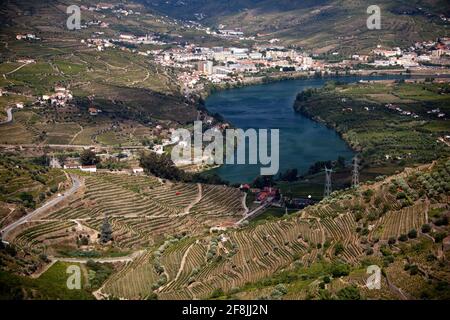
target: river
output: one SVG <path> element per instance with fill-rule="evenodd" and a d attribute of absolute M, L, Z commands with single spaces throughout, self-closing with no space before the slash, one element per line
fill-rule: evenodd
<path fill-rule="evenodd" d="M 319 88 L 332 79 L 344 82 L 356 82 L 360 80 L 379 80 L 401 78 L 398 76 L 385 76 L 376 78 L 364 77 L 346 77 L 319 79 L 303 79 L 282 81 L 215 92 L 206 99 L 206 108 L 213 113 L 218 113 L 235 127 L 241 128 L 245 130 L 251 128 L 280 129 L 280 172 L 290 169 L 297 168 L 300 173 L 305 173 L 311 165 L 318 161 L 335 160 L 341 155 L 349 161 L 353 156 L 353 152 L 336 132 L 295 112 L 293 106 L 295 100 L 298 93 L 309 88 Z M 259 175 L 261 165 L 224 165 L 212 171 L 231 183 L 239 183 L 250 182 Z"/>

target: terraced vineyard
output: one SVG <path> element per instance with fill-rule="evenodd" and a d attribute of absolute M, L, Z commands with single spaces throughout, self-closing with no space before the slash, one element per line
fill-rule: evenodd
<path fill-rule="evenodd" d="M 418 230 L 426 223 L 430 202 L 415 193 L 416 187 L 409 184 L 409 177 L 435 170 L 432 165 L 408 171 L 390 179 L 370 186 L 371 193 L 364 187 L 359 191 L 352 190 L 339 193 L 317 205 L 304 210 L 302 214 L 238 230 L 229 230 L 200 237 L 191 237 L 171 245 L 162 254 L 159 264 L 155 268 L 162 268 L 165 280 L 155 291 L 160 299 L 202 299 L 210 297 L 212 293 L 218 290 L 227 292 L 243 286 L 247 283 L 253 283 L 270 276 L 280 270 L 290 266 L 295 262 L 307 266 L 323 259 L 327 261 L 342 261 L 352 265 L 358 265 L 361 258 L 365 257 L 368 244 L 366 238 L 373 244 L 375 240 L 386 243 L 389 238 L 408 233 L 412 229 Z M 384 297 L 395 297 L 384 280 L 383 285 Z M 207 203 L 209 193 L 205 192 L 206 196 L 192 210 L 202 207 L 202 203 Z M 373 225 L 366 233 L 357 230 L 364 226 Z M 125 270 L 122 277 L 131 277 L 134 271 Z M 152 263 L 148 260 L 141 263 L 141 268 L 146 268 Z M 134 298 L 124 291 L 119 296 L 123 298 Z M 410 203 L 405 200 L 401 192 L 408 193 Z M 363 286 L 360 275 L 355 283 Z M 118 294 L 106 288 L 105 294 Z M 341 245 L 343 251 L 337 251 Z"/>
<path fill-rule="evenodd" d="M 99 231 L 104 217 L 108 216 L 112 227 L 115 246 L 126 249 L 146 247 L 164 239 L 166 235 L 187 232 L 195 233 L 205 230 L 222 222 L 236 222 L 245 211 L 242 205 L 243 194 L 236 189 L 226 187 L 164 182 L 154 177 L 134 176 L 119 174 L 98 174 L 84 176 L 85 190 L 82 196 L 71 201 L 67 206 L 62 209 L 36 218 L 36 222 L 43 221 L 54 223 L 76 222 L 84 227 Z M 24 246 L 34 246 L 35 242 L 26 243 L 28 237 L 24 237 L 19 239 Z M 27 230 L 22 231 L 26 234 L 33 231 Z"/>
<path fill-rule="evenodd" d="M 392 211 L 388 213 L 379 220 L 378 224 L 380 227 L 379 233 L 382 240 L 387 240 L 392 237 L 398 238 L 401 234 L 407 234 L 411 229 L 419 230 L 421 226 L 426 223 L 426 213 L 428 210 L 428 204 L 424 202 L 425 203 L 420 203 L 413 206 L 402 209 L 398 211 Z"/>
<path fill-rule="evenodd" d="M 290 270 L 299 265 L 306 267 L 321 263 L 341 263 L 358 268 L 362 260 L 370 256 L 375 259 L 386 254 L 388 241 L 404 236 L 430 241 L 431 236 L 423 234 L 422 227 L 430 222 L 429 210 L 446 207 L 449 191 L 443 184 L 450 171 L 450 160 L 407 170 L 393 177 L 355 189 L 336 192 L 329 198 L 296 214 L 261 223 L 251 224 L 246 227 L 224 229 L 218 232 L 205 232 L 209 227 L 236 221 L 244 213 L 242 193 L 235 189 L 219 186 L 165 182 L 152 177 L 111 174 L 84 175 L 86 187 L 82 195 L 60 210 L 35 219 L 15 235 L 14 242 L 19 246 L 45 252 L 48 248 L 69 241 L 68 231 L 75 227 L 99 231 L 106 213 L 112 226 L 115 247 L 122 249 L 146 251 L 132 262 L 124 263 L 118 272 L 109 278 L 98 292 L 102 297 L 130 299 L 143 299 L 156 296 L 160 299 L 209 299 L 214 292 L 236 292 L 250 284 L 268 279 L 282 270 Z M 400 269 L 401 264 L 397 262 L 387 268 L 388 276 L 382 283 L 382 296 L 390 298 L 399 295 L 394 286 L 402 286 L 416 295 L 423 281 L 419 275 L 416 282 L 407 284 L 407 273 Z M 362 292 L 370 297 L 371 293 L 363 289 L 363 275 L 356 273 L 341 281 L 334 280 L 327 288 L 336 292 L 351 284 L 361 288 Z M 305 292 L 287 294 L 286 299 L 305 296 Z M 429 263 L 426 255 L 413 263 L 423 265 Z M 433 277 L 443 277 L 433 269 Z M 413 229 L 417 234 L 410 235 Z"/>
<path fill-rule="evenodd" d="M 66 176 L 61 170 L 55 169 L 49 169 L 30 161 L 21 160 L 13 156 L 2 155 L 0 158 L 0 226 L 7 225 L 28 211 L 38 206 L 59 190 L 62 190 L 66 181 Z"/>

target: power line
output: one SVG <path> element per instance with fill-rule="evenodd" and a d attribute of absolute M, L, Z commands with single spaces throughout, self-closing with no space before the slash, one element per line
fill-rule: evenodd
<path fill-rule="evenodd" d="M 357 156 L 356 155 L 353 159 L 353 169 L 352 182 L 352 186 L 353 188 L 357 188 L 359 185 L 359 161 Z"/>
<path fill-rule="evenodd" d="M 329 197 L 331 194 L 332 190 L 332 186 L 331 175 L 333 171 L 332 169 L 327 169 L 329 168 L 325 167 L 325 171 L 326 177 L 325 181 L 324 198 Z"/>

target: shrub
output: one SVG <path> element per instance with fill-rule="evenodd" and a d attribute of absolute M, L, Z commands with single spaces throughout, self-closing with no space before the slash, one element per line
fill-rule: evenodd
<path fill-rule="evenodd" d="M 399 236 L 398 240 L 403 242 L 408 240 L 408 236 L 405 234 L 403 234 Z"/>
<path fill-rule="evenodd" d="M 288 290 L 284 284 L 279 284 L 275 286 L 275 289 L 282 293 L 284 295 L 288 293 Z"/>
<path fill-rule="evenodd" d="M 155 293 L 154 292 L 150 293 L 147 297 L 146 300 L 158 300 L 158 295 Z"/>
<path fill-rule="evenodd" d="M 341 243 L 337 243 L 335 246 L 334 251 L 335 256 L 337 256 L 344 252 L 344 247 Z"/>
<path fill-rule="evenodd" d="M 334 264 L 331 269 L 331 273 L 335 278 L 345 276 L 349 274 L 350 270 L 349 266 L 347 264 L 339 263 L 338 264 Z"/>
<path fill-rule="evenodd" d="M 424 233 L 429 233 L 431 230 L 431 226 L 428 224 L 424 224 L 423 226 L 422 224 L 421 231 Z"/>
<path fill-rule="evenodd" d="M 224 293 L 223 289 L 219 288 L 215 288 L 211 294 L 211 298 L 214 299 L 220 297 L 224 295 Z"/>
<path fill-rule="evenodd" d="M 438 226 L 444 226 L 448 225 L 449 221 L 448 223 L 448 217 L 446 216 L 444 216 L 434 221 L 435 225 Z"/>
<path fill-rule="evenodd" d="M 337 292 L 337 296 L 339 300 L 360 300 L 361 298 L 361 296 L 357 287 L 355 286 L 349 286 L 342 289 Z"/>
<path fill-rule="evenodd" d="M 408 233 L 408 237 L 411 239 L 417 238 L 417 231 L 414 229 L 410 230 Z"/>
<path fill-rule="evenodd" d="M 437 232 L 439 233 L 435 233 L 433 236 L 436 242 L 438 243 L 442 242 L 442 241 L 447 235 L 447 233 L 445 232 Z"/>

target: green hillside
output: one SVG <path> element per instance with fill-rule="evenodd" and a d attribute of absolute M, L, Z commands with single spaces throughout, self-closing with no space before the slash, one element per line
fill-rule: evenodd
<path fill-rule="evenodd" d="M 146 1 L 150 7 L 176 17 L 188 19 L 203 18 L 202 22 L 217 27 L 221 24 L 229 28 L 239 28 L 246 33 L 252 35 L 261 34 L 257 39 L 268 39 L 277 38 L 286 43 L 320 51 L 339 50 L 345 52 L 363 51 L 378 44 L 393 45 L 409 45 L 415 41 L 431 39 L 448 34 L 448 25 L 438 16 L 442 14 L 446 15 L 450 10 L 449 2 L 443 1 L 378 1 L 377 3 L 381 8 L 382 30 L 367 30 L 366 21 L 369 16 L 366 11 L 371 2 L 367 1 L 342 0 L 304 1 L 282 1 L 264 0 L 242 1 L 224 1 L 204 0 L 202 1 Z"/>

